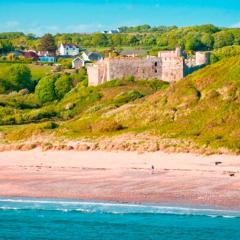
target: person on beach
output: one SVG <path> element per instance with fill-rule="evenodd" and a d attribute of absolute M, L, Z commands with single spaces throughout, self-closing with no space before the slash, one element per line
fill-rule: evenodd
<path fill-rule="evenodd" d="M 154 173 L 155 168 L 153 164 L 151 168 L 152 170 L 152 174 L 154 174 Z"/>

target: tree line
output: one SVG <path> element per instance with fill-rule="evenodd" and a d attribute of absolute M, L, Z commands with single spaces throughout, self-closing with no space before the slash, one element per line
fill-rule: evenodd
<path fill-rule="evenodd" d="M 127 47 L 163 50 L 173 49 L 177 46 L 181 46 L 183 49 L 196 51 L 203 50 L 212 50 L 221 48 L 227 46 L 240 45 L 240 28 L 220 28 L 213 25 L 205 25 L 186 27 L 178 27 L 174 26 L 170 27 L 152 27 L 148 25 L 140 25 L 142 26 L 130 27 L 120 27 L 120 34 L 112 34 L 94 33 L 90 34 L 74 33 L 60 33 L 52 36 L 56 46 L 62 42 L 75 44 L 80 46 L 83 48 L 116 48 Z M 0 54 L 13 49 L 25 50 L 23 49 L 33 49 L 37 50 L 42 49 L 42 39 L 47 36 L 37 37 L 32 34 L 16 33 L 0 33 Z"/>

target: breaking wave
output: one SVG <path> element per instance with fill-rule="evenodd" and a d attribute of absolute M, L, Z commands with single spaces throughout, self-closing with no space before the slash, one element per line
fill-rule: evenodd
<path fill-rule="evenodd" d="M 136 204 L 119 203 L 105 202 L 100 202 L 65 200 L 44 199 L 24 198 L 0 198 L 0 211 L 27 211 L 31 210 L 42 211 L 57 211 L 65 213 L 73 212 L 71 213 L 92 214 L 96 213 L 115 214 L 167 214 L 172 215 L 207 216 L 213 218 L 219 217 L 228 218 L 240 218 L 240 211 L 220 209 L 202 208 L 187 207 L 175 206 L 167 206 Z"/>

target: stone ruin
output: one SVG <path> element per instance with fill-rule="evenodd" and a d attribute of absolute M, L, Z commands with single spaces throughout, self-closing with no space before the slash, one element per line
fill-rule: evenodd
<path fill-rule="evenodd" d="M 187 58 L 186 54 L 179 48 L 175 48 L 177 49 L 173 51 L 163 51 L 159 52 L 157 57 L 153 56 L 148 56 L 143 58 L 139 57 L 123 57 L 107 58 L 103 60 L 90 65 L 89 64 L 87 68 L 89 83 L 90 86 L 96 86 L 105 82 L 130 76 L 134 76 L 138 80 L 157 79 L 169 82 L 174 82 L 181 79 L 190 73 L 204 66 L 209 64 L 210 60 L 210 56 L 209 52 L 197 52 L 192 58 Z"/>

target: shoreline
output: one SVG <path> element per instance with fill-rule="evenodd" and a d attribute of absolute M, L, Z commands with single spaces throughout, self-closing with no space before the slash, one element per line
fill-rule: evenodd
<path fill-rule="evenodd" d="M 161 204 L 157 203 L 126 202 L 108 201 L 103 201 L 105 200 L 100 201 L 92 199 L 87 200 L 83 199 L 59 198 L 52 198 L 24 197 L 0 196 L 0 209 L 1 207 L 1 203 L 4 203 L 4 205 L 9 204 L 14 208 L 13 204 L 18 204 L 23 205 L 24 209 L 30 204 L 37 204 L 36 207 L 37 208 L 40 206 L 38 204 L 45 206 L 51 206 L 60 205 L 68 209 L 70 206 L 69 210 L 75 210 L 79 205 L 84 206 L 95 206 L 112 207 L 141 208 L 145 210 L 144 212 L 152 211 L 152 207 L 154 209 L 161 210 L 156 213 L 178 214 L 181 210 L 181 214 L 185 214 L 208 215 L 212 216 L 211 213 L 217 216 L 225 216 L 222 214 L 230 213 L 230 216 L 240 217 L 240 208 L 234 209 L 204 205 L 185 205 L 162 203 Z"/>
<path fill-rule="evenodd" d="M 107 201 L 119 203 L 164 204 L 170 205 L 203 206 L 209 206 L 228 209 L 240 209 L 240 156 L 218 155 L 205 156 L 188 153 L 172 153 L 156 152 L 139 154 L 135 152 L 113 152 L 91 151 L 84 152 L 70 151 L 48 151 L 44 152 L 39 149 L 35 149 L 30 151 L 12 151 L 0 153 L 0 196 L 13 197 L 24 197 L 62 199 L 79 199 L 84 200 Z M 151 168 L 152 164 L 155 168 L 153 175 Z M 218 165 L 215 165 L 217 161 L 222 163 Z"/>

